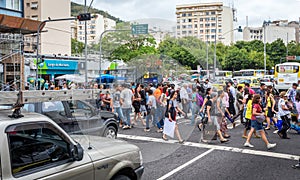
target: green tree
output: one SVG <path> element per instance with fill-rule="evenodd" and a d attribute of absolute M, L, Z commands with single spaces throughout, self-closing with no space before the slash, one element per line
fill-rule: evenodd
<path fill-rule="evenodd" d="M 272 42 L 271 44 L 267 43 L 266 48 L 266 52 L 269 57 L 270 57 L 270 61 L 274 63 L 272 64 L 276 64 L 280 63 L 280 61 L 286 57 L 286 47 L 282 39 L 277 39 L 277 40 Z"/>
<path fill-rule="evenodd" d="M 84 51 L 83 50 L 85 47 L 84 43 L 81 42 L 77 40 L 72 38 L 71 41 L 71 53 L 74 54 L 80 54 Z"/>
<path fill-rule="evenodd" d="M 171 58 L 175 60 L 182 65 L 190 67 L 191 69 L 195 69 L 197 68 L 196 59 L 188 50 L 178 44 L 176 39 L 174 38 L 170 38 L 163 41 L 159 44 L 158 51 L 160 54 Z"/>
<path fill-rule="evenodd" d="M 288 43 L 288 55 L 291 56 L 300 56 L 300 44 L 295 42 L 296 41 L 292 41 Z"/>

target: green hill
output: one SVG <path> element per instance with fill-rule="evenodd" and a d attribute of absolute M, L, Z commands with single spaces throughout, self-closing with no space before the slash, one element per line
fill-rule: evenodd
<path fill-rule="evenodd" d="M 116 21 L 116 23 L 123 22 L 123 21 L 118 18 L 115 17 L 111 15 L 107 12 L 105 12 L 101 10 L 94 8 L 90 8 L 90 13 L 94 13 L 102 15 L 107 18 L 109 18 Z M 72 2 L 71 3 L 71 16 L 77 16 L 79 14 L 84 12 L 84 5 L 79 4 Z"/>

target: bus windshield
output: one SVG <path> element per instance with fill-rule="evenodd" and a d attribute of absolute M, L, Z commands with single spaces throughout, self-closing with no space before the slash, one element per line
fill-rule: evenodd
<path fill-rule="evenodd" d="M 276 67 L 278 69 L 276 69 L 278 73 L 298 73 L 299 71 L 299 66 L 291 65 L 280 65 Z"/>

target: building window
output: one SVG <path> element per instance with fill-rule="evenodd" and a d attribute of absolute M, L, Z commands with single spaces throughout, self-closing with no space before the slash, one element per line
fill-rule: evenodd
<path fill-rule="evenodd" d="M 197 28 L 197 24 L 195 24 L 194 27 Z"/>
<path fill-rule="evenodd" d="M 188 22 L 192 22 L 192 19 L 188 19 Z"/>
<path fill-rule="evenodd" d="M 31 9 L 38 9 L 38 2 L 32 2 L 31 5 Z"/>
<path fill-rule="evenodd" d="M 6 0 L 6 8 L 16 10 L 21 11 L 21 3 L 20 2 L 22 1 L 18 0 Z"/>
<path fill-rule="evenodd" d="M 185 23 L 186 21 L 186 19 L 182 19 L 182 23 Z"/>
<path fill-rule="evenodd" d="M 186 25 L 182 25 L 182 28 L 185 29 L 186 27 Z"/>
<path fill-rule="evenodd" d="M 206 15 L 209 15 L 209 12 L 206 12 Z"/>
<path fill-rule="evenodd" d="M 33 20 L 38 20 L 38 15 L 32 15 L 31 18 Z"/>
<path fill-rule="evenodd" d="M 203 33 L 203 30 L 200 30 L 200 33 Z"/>
<path fill-rule="evenodd" d="M 186 31 L 182 31 L 182 34 L 186 34 Z"/>
<path fill-rule="evenodd" d="M 192 16 L 192 13 L 189 13 L 188 16 Z"/>
<path fill-rule="evenodd" d="M 189 29 L 188 34 L 192 34 L 192 31 L 190 30 Z"/>
<path fill-rule="evenodd" d="M 214 39 L 215 39 L 215 35 L 211 35 L 211 38 Z"/>
<path fill-rule="evenodd" d="M 214 21 L 217 19 L 215 17 L 211 17 L 211 20 Z"/>
<path fill-rule="evenodd" d="M 218 32 L 221 33 L 222 33 L 222 29 L 218 29 Z"/>
<path fill-rule="evenodd" d="M 211 29 L 212 34 L 213 33 L 216 33 L 216 29 Z"/>
<path fill-rule="evenodd" d="M 203 24 L 200 24 L 200 28 L 203 28 Z"/>
<path fill-rule="evenodd" d="M 203 18 L 200 18 L 199 21 L 203 21 Z"/>
<path fill-rule="evenodd" d="M 211 15 L 215 15 L 216 13 L 217 12 L 213 11 L 212 10 Z"/>
<path fill-rule="evenodd" d="M 205 30 L 207 34 L 208 33 L 211 31 L 208 29 Z"/>
<path fill-rule="evenodd" d="M 180 29 L 180 25 L 179 26 L 178 24 L 177 29 Z"/>
<path fill-rule="evenodd" d="M 192 25 L 188 25 L 188 28 L 191 29 L 192 27 Z"/>
<path fill-rule="evenodd" d="M 211 26 L 214 27 L 217 25 L 215 23 L 211 23 Z"/>
<path fill-rule="evenodd" d="M 207 23 L 206 22 L 205 27 L 209 27 L 210 25 L 211 24 Z"/>
<path fill-rule="evenodd" d="M 186 17 L 186 14 L 184 13 L 183 12 L 182 17 Z"/>

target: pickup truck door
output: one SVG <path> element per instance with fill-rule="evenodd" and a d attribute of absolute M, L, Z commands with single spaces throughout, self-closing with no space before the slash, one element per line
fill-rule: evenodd
<path fill-rule="evenodd" d="M 44 122 L 37 123 L 24 123 L 7 127 L 6 132 L 7 137 L 5 141 L 8 145 L 9 150 L 6 159 L 11 170 L 2 172 L 4 179 L 47 179 L 60 180 L 58 179 L 87 180 L 94 179 L 94 167 L 90 157 L 86 154 L 84 154 L 82 159 L 77 161 L 72 158 L 71 148 L 74 146 L 69 136 L 62 132 L 63 131 L 50 123 Z"/>

